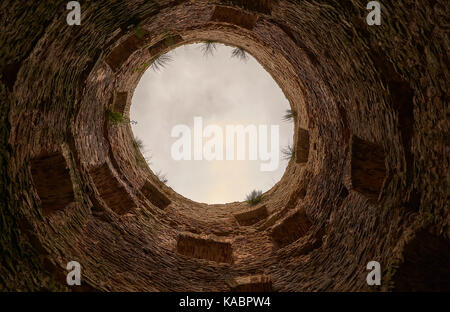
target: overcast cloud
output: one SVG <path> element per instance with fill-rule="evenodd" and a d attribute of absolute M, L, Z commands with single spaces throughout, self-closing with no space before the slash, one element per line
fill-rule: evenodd
<path fill-rule="evenodd" d="M 227 161 L 186 160 L 176 161 L 171 158 L 171 146 L 177 139 L 171 137 L 171 130 L 175 125 L 185 124 L 192 128 L 195 115 L 203 118 L 204 127 L 210 124 L 215 124 L 223 127 L 228 124 L 255 125 L 280 125 L 280 149 L 293 142 L 293 123 L 282 122 L 282 116 L 290 106 L 277 84 L 255 59 L 250 56 L 247 62 L 231 57 L 232 48 L 218 44 L 214 55 L 205 57 L 201 50 L 201 44 L 192 44 L 180 47 L 168 53 L 174 60 L 157 73 L 150 68 L 145 72 L 134 93 L 131 109 L 131 119 L 139 122 L 132 126 L 135 136 L 143 141 L 145 154 L 152 156 L 150 166 L 154 172 L 161 171 L 167 175 L 169 186 L 182 195 L 193 200 L 212 204 L 244 200 L 246 195 L 254 189 L 268 190 L 282 177 L 288 161 L 280 160 L 278 170 L 270 172 L 260 172 L 260 161 L 241 160 Z"/>

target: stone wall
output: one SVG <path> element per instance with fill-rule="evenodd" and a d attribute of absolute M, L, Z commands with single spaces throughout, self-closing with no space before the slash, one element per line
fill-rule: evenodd
<path fill-rule="evenodd" d="M 316 291 L 407 290 L 449 290 L 448 284 L 438 278 L 448 273 L 449 220 L 448 207 L 449 128 L 448 119 L 448 40 L 445 27 L 449 9 L 446 1 L 384 1 L 381 26 L 366 25 L 366 1 L 176 0 L 134 1 L 112 0 L 83 2 L 81 26 L 66 25 L 66 1 L 5 1 L 0 36 L 0 175 L 0 222 L 3 226 L 0 241 L 0 290 L 70 290 L 62 278 L 68 261 L 79 261 L 83 268 L 83 290 L 118 291 L 229 291 L 231 279 L 239 290 L 266 289 L 268 280 L 273 291 Z M 180 44 L 211 40 L 244 48 L 260 62 L 282 89 L 295 113 L 294 149 L 298 155 L 289 164 L 281 181 L 264 194 L 261 204 L 268 214 L 249 227 L 238 222 L 234 216 L 251 209 L 246 202 L 207 206 L 182 197 L 157 179 L 148 167 L 140 163 L 129 124 L 111 125 L 107 118 L 107 110 L 120 110 L 127 118 L 132 94 L 142 74 L 137 68 Z M 371 260 L 381 262 L 383 284 L 377 288 L 368 287 L 366 265 Z M 250 276 L 265 276 L 254 284 Z M 440 269 L 428 269 L 436 264 Z"/>

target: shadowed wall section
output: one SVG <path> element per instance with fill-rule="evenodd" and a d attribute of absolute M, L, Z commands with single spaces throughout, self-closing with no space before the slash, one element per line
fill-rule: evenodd
<path fill-rule="evenodd" d="M 256 223 L 268 217 L 267 207 L 264 205 L 261 206 L 256 208 L 251 209 L 247 209 L 246 211 L 239 213 L 235 214 L 234 216 L 240 225 L 251 225 Z"/>
<path fill-rule="evenodd" d="M 295 158 L 297 163 L 306 163 L 308 160 L 310 144 L 309 141 L 309 133 L 307 130 L 303 129 L 299 128 L 301 129 L 298 129 L 297 141 L 295 153 Z"/>
<path fill-rule="evenodd" d="M 370 142 L 365 141 L 353 135 L 350 142 L 349 164 L 344 179 L 349 189 L 352 189 L 364 195 L 372 200 L 377 200 L 380 191 L 383 185 L 384 179 L 386 178 L 385 157 L 385 153 L 381 146 Z"/>
<path fill-rule="evenodd" d="M 307 217 L 304 209 L 298 209 L 288 214 L 283 220 L 282 220 L 273 226 L 271 233 L 272 238 L 277 246 L 282 247 L 295 241 L 299 238 L 305 235 L 310 228 L 311 224 Z"/>
<path fill-rule="evenodd" d="M 398 267 L 398 271 L 395 276 L 395 291 L 407 292 L 418 291 L 422 292 L 431 291 L 450 291 L 450 282 L 448 278 L 450 275 L 450 268 L 448 264 L 450 261 L 450 248 L 449 241 L 425 232 L 419 232 L 406 246 L 404 252 L 404 263 Z"/>
<path fill-rule="evenodd" d="M 44 215 L 48 215 L 55 211 L 64 209 L 68 204 L 74 201 L 74 194 L 69 170 L 64 157 L 61 153 L 54 153 L 52 154 L 44 154 L 37 158 L 33 159 L 31 163 L 31 170 L 32 178 L 40 200 L 42 209 Z"/>
<path fill-rule="evenodd" d="M 124 214 L 127 212 L 136 208 L 132 199 L 130 195 L 127 191 L 124 186 L 112 173 L 107 163 L 106 163 L 98 167 L 91 169 L 89 173 L 93 180 L 102 200 L 107 204 L 110 209 L 119 214 Z"/>
<path fill-rule="evenodd" d="M 383 3 L 382 26 L 366 25 L 366 1 L 297 1 L 189 0 L 128 1 L 83 1 L 81 26 L 66 25 L 66 1 L 6 1 L 3 5 L 7 19 L 0 33 L 0 175 L 0 223 L 4 226 L 0 240 L 0 290 L 76 290 L 63 283 L 67 263 L 75 259 L 83 267 L 83 291 L 352 291 L 373 290 L 366 283 L 368 261 L 381 262 L 382 285 L 375 290 L 448 290 L 449 256 L 448 171 L 448 49 L 444 23 L 449 15 L 447 1 L 393 1 Z M 128 121 L 131 98 L 145 66 L 151 64 L 155 58 L 182 44 L 208 40 L 241 47 L 256 58 L 283 90 L 295 116 L 294 155 L 283 177 L 254 208 L 245 202 L 216 205 L 197 203 L 183 197 L 161 182 L 142 159 Z M 122 114 L 125 121 L 113 126 L 107 116 L 112 110 Z"/>
<path fill-rule="evenodd" d="M 268 292 L 273 291 L 271 281 L 269 277 L 262 275 L 254 275 L 241 277 L 236 278 L 229 282 L 230 286 L 230 290 L 234 292 Z"/>
<path fill-rule="evenodd" d="M 166 208 L 171 202 L 158 188 L 154 186 L 151 182 L 147 181 L 142 188 L 141 191 L 146 198 L 154 205 L 159 208 L 162 209 Z"/>
<path fill-rule="evenodd" d="M 192 234 L 180 234 L 178 238 L 177 245 L 177 251 L 181 254 L 195 258 L 204 259 L 213 261 L 217 262 L 232 263 L 233 259 L 231 241 L 227 239 L 214 238 L 208 237 Z"/>

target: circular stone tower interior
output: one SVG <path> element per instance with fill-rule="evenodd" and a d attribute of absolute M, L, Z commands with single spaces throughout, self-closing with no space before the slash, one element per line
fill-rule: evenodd
<path fill-rule="evenodd" d="M 367 1 L 217 0 L 175 0 L 131 1 L 81 2 L 81 25 L 68 26 L 66 1 L 8 1 L 2 4 L 0 71 L 1 122 L 0 127 L 0 217 L 2 232 L 0 239 L 0 290 L 153 291 L 358 291 L 450 290 L 450 271 L 448 177 L 449 156 L 448 87 L 449 76 L 448 41 L 449 8 L 446 1 L 383 1 L 381 25 L 367 25 Z M 129 116 L 131 98 L 142 73 L 135 69 L 180 45 L 207 40 L 241 47 L 256 58 L 280 86 L 289 101 L 295 116 L 294 157 L 290 161 L 283 177 L 254 207 L 244 202 L 219 205 L 199 204 L 183 197 L 159 181 L 136 148 L 130 125 L 111 123 L 111 111 Z M 66 285 L 67 262 L 76 261 L 82 265 L 82 286 Z M 367 262 L 380 262 L 382 280 L 379 286 L 367 285 Z"/>

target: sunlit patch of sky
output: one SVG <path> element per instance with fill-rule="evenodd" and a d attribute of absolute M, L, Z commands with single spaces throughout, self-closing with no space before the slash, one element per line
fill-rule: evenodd
<path fill-rule="evenodd" d="M 204 127 L 210 124 L 224 125 L 228 124 L 255 125 L 280 125 L 280 149 L 293 142 L 293 122 L 282 122 L 282 117 L 290 106 L 282 91 L 273 79 L 253 57 L 249 56 L 246 61 L 231 57 L 232 48 L 218 43 L 213 55 L 206 56 L 202 53 L 201 44 L 191 44 L 180 47 L 168 53 L 174 59 L 158 72 L 150 68 L 144 73 L 133 95 L 130 117 L 138 123 L 132 127 L 135 136 L 144 142 L 144 156 L 151 156 L 150 166 L 154 172 L 161 172 L 167 175 L 167 185 L 182 195 L 195 201 L 212 204 L 246 200 L 245 196 L 254 189 L 268 190 L 281 178 L 287 165 L 287 161 L 280 159 L 278 170 L 267 172 L 260 171 L 260 161 L 240 160 L 225 161 L 185 160 L 175 161 L 171 156 L 171 145 L 178 139 L 171 137 L 171 130 L 175 125 L 185 124 L 192 128 L 195 115 L 203 118 Z"/>

